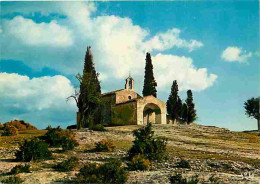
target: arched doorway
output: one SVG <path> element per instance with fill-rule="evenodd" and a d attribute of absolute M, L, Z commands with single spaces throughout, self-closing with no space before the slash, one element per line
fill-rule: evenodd
<path fill-rule="evenodd" d="M 153 103 L 150 103 L 146 104 L 143 110 L 143 124 L 145 124 L 145 125 L 149 122 L 153 123 L 154 124 L 161 124 L 161 110 L 158 105 L 157 105 Z"/>

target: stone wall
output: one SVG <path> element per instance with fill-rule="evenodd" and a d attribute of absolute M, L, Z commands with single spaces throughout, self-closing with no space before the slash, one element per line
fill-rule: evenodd
<path fill-rule="evenodd" d="M 127 101 L 132 99 L 136 99 L 138 96 L 136 92 L 132 90 L 128 90 L 127 89 L 123 90 L 116 92 L 116 101 L 117 105 L 119 103 L 127 102 Z"/>
<path fill-rule="evenodd" d="M 116 105 L 112 107 L 111 112 L 111 125 L 136 125 L 137 119 L 137 113 L 136 102 L 134 101 L 130 102 L 120 104 L 116 104 Z"/>

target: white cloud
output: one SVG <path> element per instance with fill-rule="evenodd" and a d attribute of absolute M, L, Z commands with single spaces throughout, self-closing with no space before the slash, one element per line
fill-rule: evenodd
<path fill-rule="evenodd" d="M 186 90 L 191 89 L 195 91 L 200 91 L 205 89 L 213 85 L 213 84 L 217 78 L 217 75 L 213 74 L 208 74 L 207 69 L 205 68 L 201 68 L 197 69 L 193 64 L 193 60 L 191 58 L 168 55 L 157 54 L 155 57 L 152 57 L 154 68 L 155 77 L 157 81 L 158 87 L 161 89 L 169 89 L 173 81 L 174 80 L 178 80 L 179 90 Z"/>
<path fill-rule="evenodd" d="M 21 109 L 31 111 L 35 111 L 47 109 L 70 109 L 75 108 L 75 104 L 72 102 L 67 103 L 66 98 L 72 94 L 73 94 L 74 90 L 73 86 L 71 84 L 70 80 L 63 76 L 58 75 L 51 77 L 47 76 L 36 78 L 31 79 L 27 76 L 24 76 L 12 73 L 13 74 L 5 73 L 0 73 L 0 100 L 2 105 L 6 108 L 10 107 L 14 107 L 17 109 Z"/>
<path fill-rule="evenodd" d="M 64 26 L 59 25 L 56 21 L 52 21 L 49 23 L 40 23 L 38 24 L 31 20 L 32 19 L 27 19 L 21 16 L 16 16 L 16 17 L 9 21 L 5 21 L 4 23 L 4 27 L 7 33 L 16 38 L 22 41 L 25 45 L 36 46 L 47 46 L 62 47 L 66 47 L 72 45 L 73 42 L 71 34 L 71 31 L 69 30 Z"/>
<path fill-rule="evenodd" d="M 143 81 L 144 68 L 145 62 L 145 56 L 147 51 L 165 51 L 174 47 L 187 49 L 190 51 L 203 46 L 202 42 L 194 40 L 186 40 L 180 37 L 180 30 L 175 28 L 170 29 L 164 33 L 158 33 L 153 36 L 149 31 L 139 26 L 134 24 L 130 18 L 110 15 L 104 16 L 93 16 L 97 8 L 94 3 L 77 2 L 73 3 L 59 3 L 59 9 L 67 18 L 58 21 L 63 25 L 66 25 L 73 33 L 74 44 L 65 51 L 56 49 L 41 48 L 37 50 L 37 48 L 25 48 L 19 45 L 19 53 L 11 53 L 12 58 L 21 60 L 33 67 L 49 67 L 68 74 L 75 74 L 82 71 L 84 57 L 86 46 L 91 44 L 97 71 L 101 73 L 100 79 L 107 82 L 125 78 L 130 72 L 136 79 L 136 81 Z M 200 83 L 191 82 L 184 78 L 179 77 L 178 82 L 182 84 L 183 89 L 189 88 L 197 90 L 205 89 L 213 83 L 213 74 L 208 74 L 206 69 L 190 69 L 195 67 L 192 65 L 184 67 L 180 67 L 178 73 L 185 73 L 188 68 L 190 71 L 189 76 L 200 74 Z M 158 69 L 157 80 L 162 81 L 162 86 L 164 86 L 164 81 L 159 79 L 164 77 L 166 71 L 172 73 L 169 70 L 159 73 L 161 66 L 156 66 Z M 160 62 L 165 63 L 167 69 L 171 67 L 172 63 L 168 61 L 168 57 L 160 57 Z M 12 50 L 18 44 L 5 44 L 9 46 L 8 50 Z M 8 58 L 8 52 L 3 52 L 3 58 Z M 175 58 L 182 58 L 174 55 L 166 55 Z M 171 84 L 167 83 L 169 89 Z M 113 90 L 115 86 L 113 88 L 105 90 Z"/>
<path fill-rule="evenodd" d="M 242 50 L 241 48 L 235 47 L 229 46 L 231 47 L 227 47 L 222 53 L 221 58 L 228 62 L 247 62 L 247 59 L 251 57 L 252 55 L 252 53 L 251 52 L 247 53 L 247 52 Z"/>
<path fill-rule="evenodd" d="M 129 72 L 136 76 L 143 76 L 143 70 L 145 62 L 145 53 L 148 51 L 164 51 L 175 47 L 182 48 L 186 48 L 190 51 L 203 46 L 201 42 L 194 40 L 187 41 L 187 40 L 180 38 L 180 30 L 175 28 L 171 29 L 164 33 L 159 33 L 147 40 L 147 37 L 150 36 L 149 30 L 146 30 L 139 26 L 133 24 L 132 20 L 126 17 L 110 16 L 99 16 L 91 19 L 91 13 L 95 12 L 96 8 L 93 8 L 93 4 L 88 4 L 87 6 L 83 3 L 78 3 L 71 6 L 66 5 L 68 4 L 63 5 L 63 12 L 67 15 L 71 25 L 75 28 L 74 32 L 77 32 L 85 38 L 87 43 L 93 46 L 92 47 L 97 68 L 101 68 L 102 74 L 111 77 L 111 73 L 116 78 L 123 78 L 128 75 Z M 86 16 L 81 16 L 83 14 Z"/>
<path fill-rule="evenodd" d="M 181 31 L 179 29 L 173 28 L 164 33 L 159 33 L 155 35 L 155 36 L 145 43 L 145 45 L 146 49 L 150 51 L 153 50 L 163 51 L 169 49 L 173 47 L 183 48 L 187 48 L 190 52 L 197 48 L 199 48 L 203 46 L 203 43 L 199 41 L 195 40 L 186 41 L 186 40 L 180 38 L 180 33 Z"/>

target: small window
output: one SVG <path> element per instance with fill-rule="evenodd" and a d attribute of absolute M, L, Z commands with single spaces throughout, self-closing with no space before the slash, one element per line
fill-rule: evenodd
<path fill-rule="evenodd" d="M 128 96 L 128 99 L 131 100 L 131 96 Z"/>
<path fill-rule="evenodd" d="M 130 80 L 129 83 L 129 89 L 132 89 L 132 80 Z"/>

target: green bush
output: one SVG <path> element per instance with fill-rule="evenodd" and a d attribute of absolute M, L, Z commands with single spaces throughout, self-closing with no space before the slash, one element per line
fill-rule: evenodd
<path fill-rule="evenodd" d="M 188 161 L 183 159 L 181 161 L 177 163 L 177 167 L 182 168 L 191 168 L 191 167 Z"/>
<path fill-rule="evenodd" d="M 25 140 L 25 142 L 21 144 L 20 143 L 19 149 L 15 154 L 17 160 L 20 161 L 25 161 L 27 162 L 37 160 L 43 160 L 48 159 L 51 157 L 51 153 L 48 149 L 48 144 L 45 142 L 41 140 L 37 139 L 33 139 L 31 140 Z"/>
<path fill-rule="evenodd" d="M 47 129 L 48 130 L 44 136 L 42 138 L 48 143 L 50 147 L 62 147 L 64 151 L 69 150 L 73 150 L 74 148 L 75 147 L 79 145 L 75 139 L 75 138 L 72 131 L 68 130 L 62 130 L 59 125 L 57 128 L 53 128 L 50 126 L 48 126 Z"/>
<path fill-rule="evenodd" d="M 28 173 L 30 172 L 30 165 L 24 164 L 26 165 L 18 165 L 12 168 L 10 172 L 10 174 L 26 173 Z"/>
<path fill-rule="evenodd" d="M 2 135 L 3 136 L 17 136 L 18 134 L 18 129 L 15 127 L 11 125 L 6 125 L 6 127 L 5 125 L 3 129 L 4 131 Z"/>
<path fill-rule="evenodd" d="M 69 158 L 69 159 L 57 164 L 57 165 L 54 166 L 54 169 L 58 171 L 64 171 L 62 172 L 70 171 L 74 170 L 78 163 L 78 158 L 76 157 L 73 157 Z"/>
<path fill-rule="evenodd" d="M 1 122 L 0 124 L 0 130 L 3 130 L 4 128 L 4 126 Z"/>
<path fill-rule="evenodd" d="M 148 125 L 137 130 L 133 131 L 133 136 L 134 134 L 135 140 L 134 139 L 133 144 L 132 148 L 128 151 L 129 157 L 129 159 L 131 159 L 135 156 L 140 154 L 147 158 L 151 160 L 161 160 L 165 158 L 166 158 L 166 151 L 167 139 L 165 138 L 154 138 L 154 133 L 152 130 L 152 124 L 150 123 L 148 123 Z"/>
<path fill-rule="evenodd" d="M 170 183 L 173 184 L 187 184 L 187 180 L 184 178 L 183 178 L 181 174 L 177 174 L 170 177 Z"/>
<path fill-rule="evenodd" d="M 145 170 L 149 170 L 150 168 L 150 163 L 149 159 L 144 158 L 144 156 L 142 155 L 136 155 L 138 156 L 134 156 L 131 161 L 127 163 L 129 171 L 130 170 L 141 170 L 141 171 Z"/>
<path fill-rule="evenodd" d="M 181 174 L 176 174 L 170 177 L 170 183 L 173 184 L 197 184 L 198 182 L 198 177 L 196 176 L 192 178 L 190 178 L 192 179 L 188 181 L 185 177 L 184 179 Z"/>
<path fill-rule="evenodd" d="M 69 150 L 73 150 L 75 147 L 79 145 L 77 141 L 76 141 L 72 132 L 70 130 L 64 137 L 63 135 L 62 142 L 62 149 L 65 151 Z"/>
<path fill-rule="evenodd" d="M 23 183 L 24 179 L 23 181 L 19 176 L 11 176 L 6 179 L 0 182 L 8 184 L 10 183 L 11 184 L 18 184 Z"/>
<path fill-rule="evenodd" d="M 96 144 L 95 142 L 96 146 L 94 150 L 100 152 L 109 152 L 114 151 L 115 147 L 114 142 L 111 140 L 109 139 L 105 140 L 105 139 L 101 141 L 97 143 Z"/>
<path fill-rule="evenodd" d="M 126 182 L 127 180 L 127 173 L 122 167 L 122 162 L 119 160 L 113 160 L 100 166 L 95 165 L 97 164 L 90 163 L 81 168 L 80 171 L 77 176 L 76 181 L 76 182 L 81 183 L 93 183 L 100 184 L 98 183 L 107 184 L 121 184 Z"/>
<path fill-rule="evenodd" d="M 89 128 L 90 130 L 99 131 L 106 131 L 106 130 L 103 125 L 104 124 L 94 124 L 96 125 L 91 125 L 93 126 Z"/>

